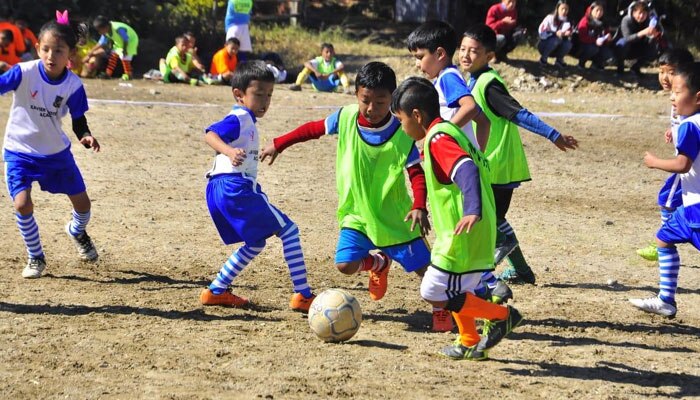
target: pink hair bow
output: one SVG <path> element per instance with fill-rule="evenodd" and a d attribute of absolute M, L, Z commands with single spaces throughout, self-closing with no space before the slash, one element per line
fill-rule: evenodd
<path fill-rule="evenodd" d="M 59 24 L 64 25 L 68 25 L 69 23 L 68 10 L 63 10 L 65 11 L 61 12 L 57 10 L 56 13 L 56 22 Z"/>

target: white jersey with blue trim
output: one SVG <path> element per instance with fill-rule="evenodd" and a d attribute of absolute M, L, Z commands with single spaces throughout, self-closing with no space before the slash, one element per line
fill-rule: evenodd
<path fill-rule="evenodd" d="M 87 110 L 87 101 L 81 80 L 74 74 L 69 69 L 59 81 L 51 81 L 46 77 L 40 60 L 36 60 L 17 64 L 20 74 L 13 74 L 21 79 L 13 94 L 13 101 L 5 133 L 4 148 L 10 151 L 33 155 L 50 155 L 58 153 L 70 146 L 70 141 L 62 129 L 62 118 L 70 111 L 72 116 L 76 118 L 84 115 Z M 70 101 L 75 109 L 69 108 Z"/>
<path fill-rule="evenodd" d="M 678 128 L 683 121 L 683 117 L 678 114 L 674 105 L 671 106 L 670 125 L 672 136 L 672 142 L 674 146 L 677 144 L 678 136 Z"/>
<path fill-rule="evenodd" d="M 464 83 L 465 87 L 468 87 L 463 76 L 456 67 L 452 66 L 440 71 L 437 78 L 433 82 L 434 86 L 437 91 L 439 96 L 440 115 L 445 121 L 450 121 L 457 112 L 460 106 L 454 107 L 449 107 L 446 94 L 443 89 L 441 82 L 449 73 L 455 76 Z M 468 139 L 478 148 L 479 146 L 473 130 L 471 120 L 465 125 L 460 128 Z"/>
<path fill-rule="evenodd" d="M 232 165 L 230 158 L 223 154 L 217 154 L 212 167 L 207 173 L 207 177 L 224 174 L 241 173 L 248 177 L 257 178 L 257 170 L 259 162 L 259 135 L 254 118 L 248 109 L 243 107 L 234 107 L 227 116 L 235 116 L 238 122 L 237 127 L 238 131 L 234 139 L 230 141 L 224 136 L 221 138 L 230 146 L 236 148 L 240 148 L 245 151 L 246 157 L 241 165 L 237 166 Z"/>
<path fill-rule="evenodd" d="M 692 228 L 700 228 L 700 122 L 700 113 L 697 113 L 684 119 L 678 130 L 678 139 L 677 150 L 681 153 L 689 157 L 692 161 L 692 166 L 688 172 L 680 175 L 682 191 L 682 197 L 685 214 L 686 219 Z"/>

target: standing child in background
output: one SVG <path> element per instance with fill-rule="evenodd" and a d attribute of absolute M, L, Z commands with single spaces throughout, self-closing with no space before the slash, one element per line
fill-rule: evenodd
<path fill-rule="evenodd" d="M 541 65 L 548 65 L 548 57 L 556 57 L 555 66 L 561 68 L 566 66 L 564 58 L 572 48 L 571 36 L 573 32 L 572 26 L 568 19 L 569 5 L 567 0 L 559 0 L 556 4 L 554 11 L 550 14 L 546 16 L 539 26 L 538 31 L 539 37 L 538 50 L 541 56 L 539 61 Z"/>
<path fill-rule="evenodd" d="M 122 80 L 128 80 L 132 79 L 133 72 L 131 63 L 138 50 L 139 38 L 136 32 L 128 25 L 122 22 L 112 21 L 103 16 L 97 16 L 93 22 L 93 26 L 101 36 L 96 46 L 88 53 L 87 57 L 95 55 L 100 51 L 107 51 L 111 47 L 105 73 L 108 78 L 112 77 L 115 68 L 120 58 L 122 62 L 123 71 Z"/>
<path fill-rule="evenodd" d="M 265 247 L 266 239 L 275 234 L 282 240 L 283 251 L 295 292 L 290 301 L 290 307 L 296 311 L 307 311 L 314 297 L 307 281 L 307 273 L 299 237 L 299 230 L 296 224 L 269 202 L 256 179 L 259 160 L 259 134 L 255 124 L 258 118 L 262 118 L 268 111 L 274 87 L 274 78 L 263 61 L 252 61 L 238 66 L 232 78 L 232 91 L 236 103 L 231 111 L 224 119 L 209 126 L 206 130 L 205 141 L 217 154 L 212 168 L 207 174 L 209 181 L 206 192 L 207 204 L 212 218 L 225 245 L 244 242 L 222 267 L 216 278 L 200 295 L 202 305 L 217 305 L 239 307 L 249 304 L 248 300 L 233 294 L 228 289 L 239 274 Z"/>
<path fill-rule="evenodd" d="M 692 63 L 679 66 L 672 81 L 671 101 L 678 115 L 684 118 L 678 128 L 676 147 L 677 155 L 671 159 L 661 159 L 646 151 L 643 163 L 648 167 L 680 175 L 682 190 L 682 203 L 663 224 L 656 236 L 657 240 L 660 278 L 658 296 L 645 299 L 630 299 L 631 304 L 644 311 L 672 318 L 676 315 L 677 307 L 675 296 L 678 285 L 678 277 L 681 264 L 676 244 L 683 243 L 691 243 L 696 249 L 700 249 L 700 164 L 700 89 L 700 63 Z"/>
<path fill-rule="evenodd" d="M 319 91 L 331 92 L 336 90 L 341 83 L 346 94 L 351 94 L 349 87 L 349 80 L 344 71 L 344 66 L 342 62 L 335 57 L 335 53 L 333 45 L 329 43 L 323 43 L 321 46 L 321 55 L 313 59 L 306 62 L 302 71 L 300 72 L 294 85 L 290 86 L 290 90 L 297 91 L 301 90 L 301 84 L 310 78 L 313 88 Z"/>
<path fill-rule="evenodd" d="M 659 61 L 659 72 L 658 76 L 660 85 L 665 92 L 670 93 L 672 86 L 672 82 L 677 70 L 680 65 L 692 63 L 694 60 L 692 55 L 687 49 L 677 48 L 678 49 L 669 50 L 660 56 Z M 675 173 L 668 177 L 665 183 L 661 189 L 658 196 L 658 204 L 660 208 L 661 220 L 662 223 L 666 222 L 674 211 L 682 205 L 682 189 L 680 183 L 680 176 Z M 678 134 L 678 127 L 681 123 L 681 119 L 672 104 L 670 116 L 670 127 L 666 130 L 664 135 L 666 143 L 672 143 L 675 149 L 677 144 Z M 657 244 L 653 243 L 648 246 L 637 250 L 637 254 L 643 258 L 650 261 L 654 261 L 658 260 Z"/>
<path fill-rule="evenodd" d="M 252 47 L 249 30 L 250 16 L 253 5 L 253 0 L 228 0 L 228 2 L 225 19 L 226 40 L 234 37 L 238 39 L 240 47 L 238 57 L 240 62 L 248 60 L 248 55 L 252 52 Z"/>
<path fill-rule="evenodd" d="M 602 70 L 608 64 L 614 60 L 613 52 L 610 48 L 610 44 L 612 40 L 612 35 L 608 27 L 603 20 L 605 5 L 602 1 L 593 1 L 586 11 L 584 16 L 579 22 L 577 27 L 578 31 L 577 39 L 579 43 L 578 56 L 579 60 L 578 65 L 579 68 L 586 68 L 586 64 L 588 60 L 592 60 L 592 67 Z"/>
<path fill-rule="evenodd" d="M 560 150 L 575 149 L 579 146 L 574 137 L 562 135 L 519 104 L 509 93 L 501 76 L 488 65 L 496 47 L 496 33 L 486 25 L 478 24 L 466 29 L 459 51 L 460 64 L 465 71 L 470 73 L 469 85 L 475 100 L 491 122 L 490 138 L 484 153 L 489 161 L 491 172 L 491 180 L 496 206 L 496 219 L 498 234 L 494 256 L 496 266 L 507 256 L 510 264 L 500 275 L 501 279 L 511 282 L 535 284 L 535 276 L 520 250 L 518 241 L 513 229 L 506 218 L 514 190 L 522 183 L 530 180 L 530 175 L 524 150 L 518 130 L 518 125 L 549 140 Z M 491 288 L 493 278 L 487 275 L 483 278 Z"/>
<path fill-rule="evenodd" d="M 227 39 L 224 47 L 215 53 L 212 59 L 210 70 L 210 74 L 213 80 L 229 83 L 232 75 L 236 68 L 238 62 L 237 55 L 240 45 L 239 39 L 232 37 Z"/>
<path fill-rule="evenodd" d="M 424 237 L 430 229 L 426 207 L 425 179 L 418 152 L 413 141 L 401 132 L 400 123 L 390 112 L 391 96 L 396 87 L 395 72 L 387 65 L 380 62 L 370 62 L 361 68 L 355 81 L 357 104 L 344 106 L 325 119 L 307 123 L 286 134 L 276 138 L 263 150 L 261 161 L 269 157 L 271 165 L 278 155 L 291 145 L 327 135 L 337 135 L 336 179 L 339 202 L 337 216 L 340 229 L 335 258 L 336 268 L 348 276 L 364 271 L 369 273 L 369 291 L 371 299 L 377 301 L 384 297 L 388 286 L 388 276 L 393 259 L 399 262 L 406 272 L 415 272 L 421 277 L 430 262 L 430 251 Z M 433 314 L 433 330 L 443 331 L 452 329 L 449 312 L 437 310 Z M 403 169 L 407 170 L 413 193 L 413 202 L 407 191 Z M 376 249 L 381 250 L 374 255 L 369 252 Z"/>
<path fill-rule="evenodd" d="M 442 349 L 441 354 L 454 359 L 482 360 L 487 358 L 487 350 L 495 345 L 522 321 L 522 316 L 515 308 L 493 304 L 478 297 L 475 293 L 482 285 L 481 278 L 483 271 L 493 271 L 493 251 L 496 236 L 494 200 L 489 181 L 489 165 L 484 156 L 455 124 L 443 120 L 440 116 L 438 94 L 430 82 L 422 78 L 412 77 L 404 81 L 394 93 L 391 110 L 401 122 L 404 132 L 414 140 L 423 142 L 428 196 L 433 212 L 433 219 L 436 237 L 431 254 L 431 264 L 424 275 L 421 285 L 421 296 L 435 307 L 440 307 L 450 311 L 457 322 L 460 336 L 453 345 Z M 475 317 L 494 321 L 484 339 L 480 338 L 475 325 Z"/>
<path fill-rule="evenodd" d="M 495 57 L 495 62 L 507 61 L 507 54 L 514 50 L 525 38 L 526 29 L 517 27 L 518 12 L 516 8 L 517 0 L 500 0 L 502 1 L 491 6 L 487 12 L 485 23 L 495 31 L 497 35 L 497 43 Z"/>
<path fill-rule="evenodd" d="M 91 205 L 81 173 L 76 164 L 70 149 L 70 141 L 61 127 L 62 118 L 70 111 L 73 130 L 82 145 L 96 152 L 100 151 L 100 145 L 90 132 L 85 115 L 88 108 L 87 98 L 81 80 L 67 69 L 70 56 L 75 51 L 76 37 L 71 27 L 51 21 L 43 26 L 39 34 L 38 53 L 40 60 L 19 63 L 0 77 L 0 93 L 13 92 L 13 102 L 6 129 L 3 151 L 6 183 L 16 211 L 16 220 L 28 253 L 28 262 L 22 273 L 23 278 L 39 278 L 46 267 L 45 255 L 41 244 L 38 226 L 33 215 L 34 207 L 31 196 L 32 182 L 38 181 L 43 191 L 67 194 L 73 206 L 72 218 L 64 229 L 76 246 L 82 260 L 95 261 L 98 257 L 96 249 L 86 230 L 91 214 Z"/>

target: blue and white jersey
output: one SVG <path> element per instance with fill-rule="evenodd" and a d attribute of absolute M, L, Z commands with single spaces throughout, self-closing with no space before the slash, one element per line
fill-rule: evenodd
<path fill-rule="evenodd" d="M 675 146 L 678 142 L 678 129 L 680 125 L 684 118 L 678 114 L 673 104 L 671 107 L 670 124 L 672 136 L 672 142 Z"/>
<path fill-rule="evenodd" d="M 452 65 L 443 69 L 433 83 L 439 95 L 440 115 L 445 121 L 450 121 L 460 108 L 459 101 L 463 96 L 472 96 L 464 78 L 456 66 Z M 460 127 L 467 137 L 477 148 L 479 147 L 470 121 L 464 126 Z"/>
<path fill-rule="evenodd" d="M 358 125 L 358 130 L 363 140 L 372 145 L 379 145 L 384 143 L 389 140 L 396 131 L 400 128 L 400 121 L 392 115 L 388 122 L 383 126 L 375 128 L 365 127 Z M 325 123 L 325 130 L 327 135 L 333 135 L 338 134 L 340 109 L 326 118 Z M 417 148 L 413 146 L 410 153 L 407 158 L 405 167 L 407 168 L 420 163 L 420 155 Z"/>
<path fill-rule="evenodd" d="M 700 157 L 697 156 L 700 151 L 700 113 L 697 113 L 684 119 L 678 129 L 678 142 L 676 146 L 678 152 L 684 154 L 692 160 L 692 165 L 690 170 L 686 173 L 680 175 L 683 194 L 683 205 L 685 209 L 685 216 L 691 228 L 700 228 Z"/>
<path fill-rule="evenodd" d="M 212 167 L 207 173 L 207 177 L 224 174 L 241 173 L 256 180 L 259 155 L 259 134 L 256 127 L 256 119 L 252 111 L 245 107 L 236 105 L 224 119 L 209 126 L 204 132 L 212 132 L 216 134 L 228 145 L 235 148 L 240 148 L 244 150 L 246 154 L 246 158 L 241 165 L 237 166 L 232 165 L 230 158 L 223 154 L 217 154 Z"/>
<path fill-rule="evenodd" d="M 14 90 L 13 101 L 7 123 L 3 148 L 13 152 L 38 156 L 45 156 L 59 153 L 70 146 L 70 141 L 62 129 L 62 119 L 69 111 L 73 120 L 82 117 L 88 109 L 87 97 L 81 80 L 69 70 L 58 80 L 52 81 L 46 75 L 43 65 L 40 60 L 36 60 L 17 64 L 7 72 L 0 76 L 0 95 Z"/>

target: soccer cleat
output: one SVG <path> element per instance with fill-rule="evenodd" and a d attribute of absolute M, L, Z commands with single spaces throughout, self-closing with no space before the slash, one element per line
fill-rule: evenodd
<path fill-rule="evenodd" d="M 675 305 L 664 302 L 664 301 L 658 297 L 659 296 L 645 299 L 629 299 L 630 303 L 631 303 L 636 307 L 646 312 L 652 313 L 664 316 L 670 318 L 674 318 L 676 314 L 677 310 Z"/>
<path fill-rule="evenodd" d="M 289 86 L 289 90 L 294 91 L 300 91 L 302 90 L 301 85 L 295 84 L 293 84 Z"/>
<path fill-rule="evenodd" d="M 454 326 L 451 313 L 447 310 L 444 309 L 440 310 L 433 310 L 433 318 L 432 331 L 437 332 L 450 332 L 453 330 Z"/>
<path fill-rule="evenodd" d="M 290 307 L 293 311 L 308 312 L 311 304 L 316 296 L 312 294 L 310 298 L 306 298 L 300 293 L 296 293 L 291 296 L 290 302 Z"/>
<path fill-rule="evenodd" d="M 535 284 L 536 278 L 529 266 L 527 266 L 524 268 L 519 268 L 523 271 L 517 271 L 515 267 L 509 265 L 509 266 L 505 268 L 499 276 L 499 279 L 512 284 Z"/>
<path fill-rule="evenodd" d="M 523 317 L 518 311 L 518 310 L 511 306 L 507 306 L 508 310 L 508 315 L 505 320 L 495 321 L 490 321 L 490 323 L 485 323 L 482 329 L 482 334 L 484 335 L 481 340 L 478 348 L 482 350 L 487 350 L 495 346 L 523 321 Z"/>
<path fill-rule="evenodd" d="M 643 248 L 637 249 L 636 252 L 639 256 L 646 260 L 651 261 L 658 261 L 658 253 L 657 246 L 654 244 L 649 244 L 649 245 Z"/>
<path fill-rule="evenodd" d="M 30 257 L 25 267 L 22 272 L 22 278 L 35 279 L 41 277 L 42 274 L 46 267 L 46 263 L 44 257 L 35 257 L 37 258 Z"/>
<path fill-rule="evenodd" d="M 127 81 L 131 80 L 131 76 L 128 74 L 122 74 L 121 79 L 121 80 L 126 81 Z"/>
<path fill-rule="evenodd" d="M 77 236 L 72 235 L 70 231 L 70 227 L 71 223 L 70 222 L 65 226 L 65 230 L 67 234 L 72 240 L 78 252 L 81 259 L 87 261 L 96 261 L 98 258 L 98 254 L 96 249 L 91 239 L 85 230 Z"/>
<path fill-rule="evenodd" d="M 377 301 L 384 297 L 387 290 L 388 282 L 388 276 L 392 262 L 392 260 L 382 252 L 376 253 L 384 259 L 384 266 L 382 270 L 377 272 L 370 270 L 369 273 L 369 283 L 368 287 L 371 300 Z"/>
<path fill-rule="evenodd" d="M 509 255 L 517 248 L 519 244 L 515 236 L 511 235 L 506 235 L 504 240 L 501 242 L 496 244 L 496 247 L 494 253 L 494 265 L 498 265 Z"/>
<path fill-rule="evenodd" d="M 448 357 L 454 360 L 466 360 L 477 361 L 486 360 L 488 357 L 487 352 L 479 347 L 479 343 L 470 347 L 464 346 L 458 337 L 451 346 L 444 347 L 440 352 L 441 355 Z"/>
<path fill-rule="evenodd" d="M 492 289 L 490 289 L 490 299 L 489 299 L 492 303 L 499 304 L 507 303 L 509 299 L 513 299 L 513 295 L 512 291 L 509 287 L 504 281 L 499 279 L 496 284 L 496 286 Z"/>
<path fill-rule="evenodd" d="M 216 296 L 208 287 L 201 292 L 200 297 L 200 301 L 202 305 L 216 305 L 232 307 L 242 307 L 247 305 L 250 303 L 248 299 L 235 295 L 228 290 Z"/>

